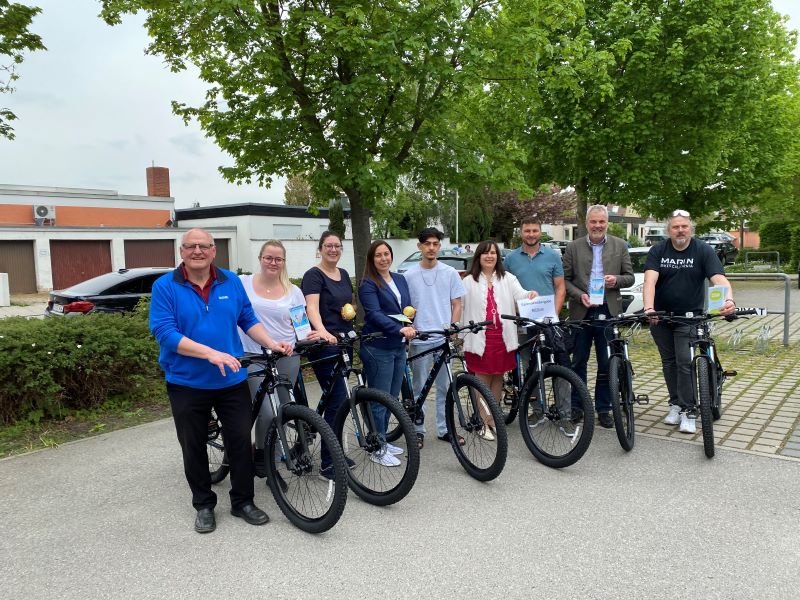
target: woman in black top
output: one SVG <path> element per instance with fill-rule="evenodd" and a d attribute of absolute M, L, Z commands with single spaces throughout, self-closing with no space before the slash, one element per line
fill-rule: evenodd
<path fill-rule="evenodd" d="M 335 344 L 339 333 L 347 333 L 353 329 L 352 321 L 345 320 L 341 313 L 343 305 L 354 302 L 352 282 L 347 271 L 337 266 L 342 254 L 342 243 L 337 234 L 327 231 L 322 234 L 319 243 L 320 263 L 306 272 L 303 277 L 301 288 L 306 299 L 306 311 L 310 322 L 315 331 L 319 332 L 321 338 Z M 338 348 L 331 346 L 314 351 L 309 358 L 313 361 L 330 358 L 312 365 L 316 377 L 323 391 L 327 390 L 331 381 L 338 354 Z M 331 394 L 325 398 L 325 406 L 323 415 L 327 423 L 333 428 L 335 415 L 341 403 L 346 397 L 346 388 L 342 378 L 338 378 Z M 332 479 L 331 458 L 324 445 L 322 451 L 322 462 L 320 474 Z M 348 465 L 352 462 L 348 457 Z"/>

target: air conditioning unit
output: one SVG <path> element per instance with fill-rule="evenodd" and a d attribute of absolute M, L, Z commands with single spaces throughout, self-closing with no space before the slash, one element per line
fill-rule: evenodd
<path fill-rule="evenodd" d="M 55 221 L 55 207 L 51 205 L 33 205 L 34 217 L 36 219 L 48 220 Z"/>

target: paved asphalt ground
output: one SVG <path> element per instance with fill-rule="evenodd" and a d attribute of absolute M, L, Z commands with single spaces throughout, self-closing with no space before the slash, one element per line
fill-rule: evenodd
<path fill-rule="evenodd" d="M 229 515 L 228 482 L 221 485 L 217 532 L 200 536 L 192 530 L 194 515 L 171 419 L 0 461 L 0 504 L 5 508 L 0 527 L 1 599 L 190 598 L 621 598 L 797 598 L 800 587 L 800 462 L 721 449 L 713 460 L 706 460 L 700 446 L 639 435 L 633 452 L 623 453 L 613 432 L 599 429 L 585 458 L 561 472 L 542 466 L 527 453 L 515 422 L 509 431 L 509 459 L 501 478 L 484 485 L 466 476 L 448 445 L 428 437 L 417 485 L 403 502 L 385 509 L 367 505 L 351 494 L 340 524 L 326 534 L 313 536 L 294 529 L 278 510 L 262 480 L 257 480 L 256 502 L 270 513 L 271 524 L 255 528 Z"/>

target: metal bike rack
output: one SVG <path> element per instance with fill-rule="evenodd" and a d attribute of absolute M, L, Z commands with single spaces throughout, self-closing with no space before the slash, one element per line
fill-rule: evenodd
<path fill-rule="evenodd" d="M 781 267 L 780 254 L 778 251 L 749 251 L 745 253 L 745 268 L 749 269 L 750 256 L 765 255 L 774 256 L 776 260 L 776 268 L 779 272 Z"/>
<path fill-rule="evenodd" d="M 784 308 L 783 313 L 784 317 L 783 334 L 783 345 L 789 347 L 790 293 L 790 277 L 784 273 L 733 273 L 726 274 L 727 280 L 732 281 L 763 280 L 784 281 Z"/>

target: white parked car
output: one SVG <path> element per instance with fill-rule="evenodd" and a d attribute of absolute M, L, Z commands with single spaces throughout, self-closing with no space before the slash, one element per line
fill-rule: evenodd
<path fill-rule="evenodd" d="M 644 270 L 646 258 L 649 251 L 650 247 L 629 248 L 629 251 L 635 277 L 635 283 L 630 287 L 620 290 L 623 309 L 624 313 L 635 313 L 642 312 L 644 308 L 643 303 L 642 296 L 644 277 Z"/>

